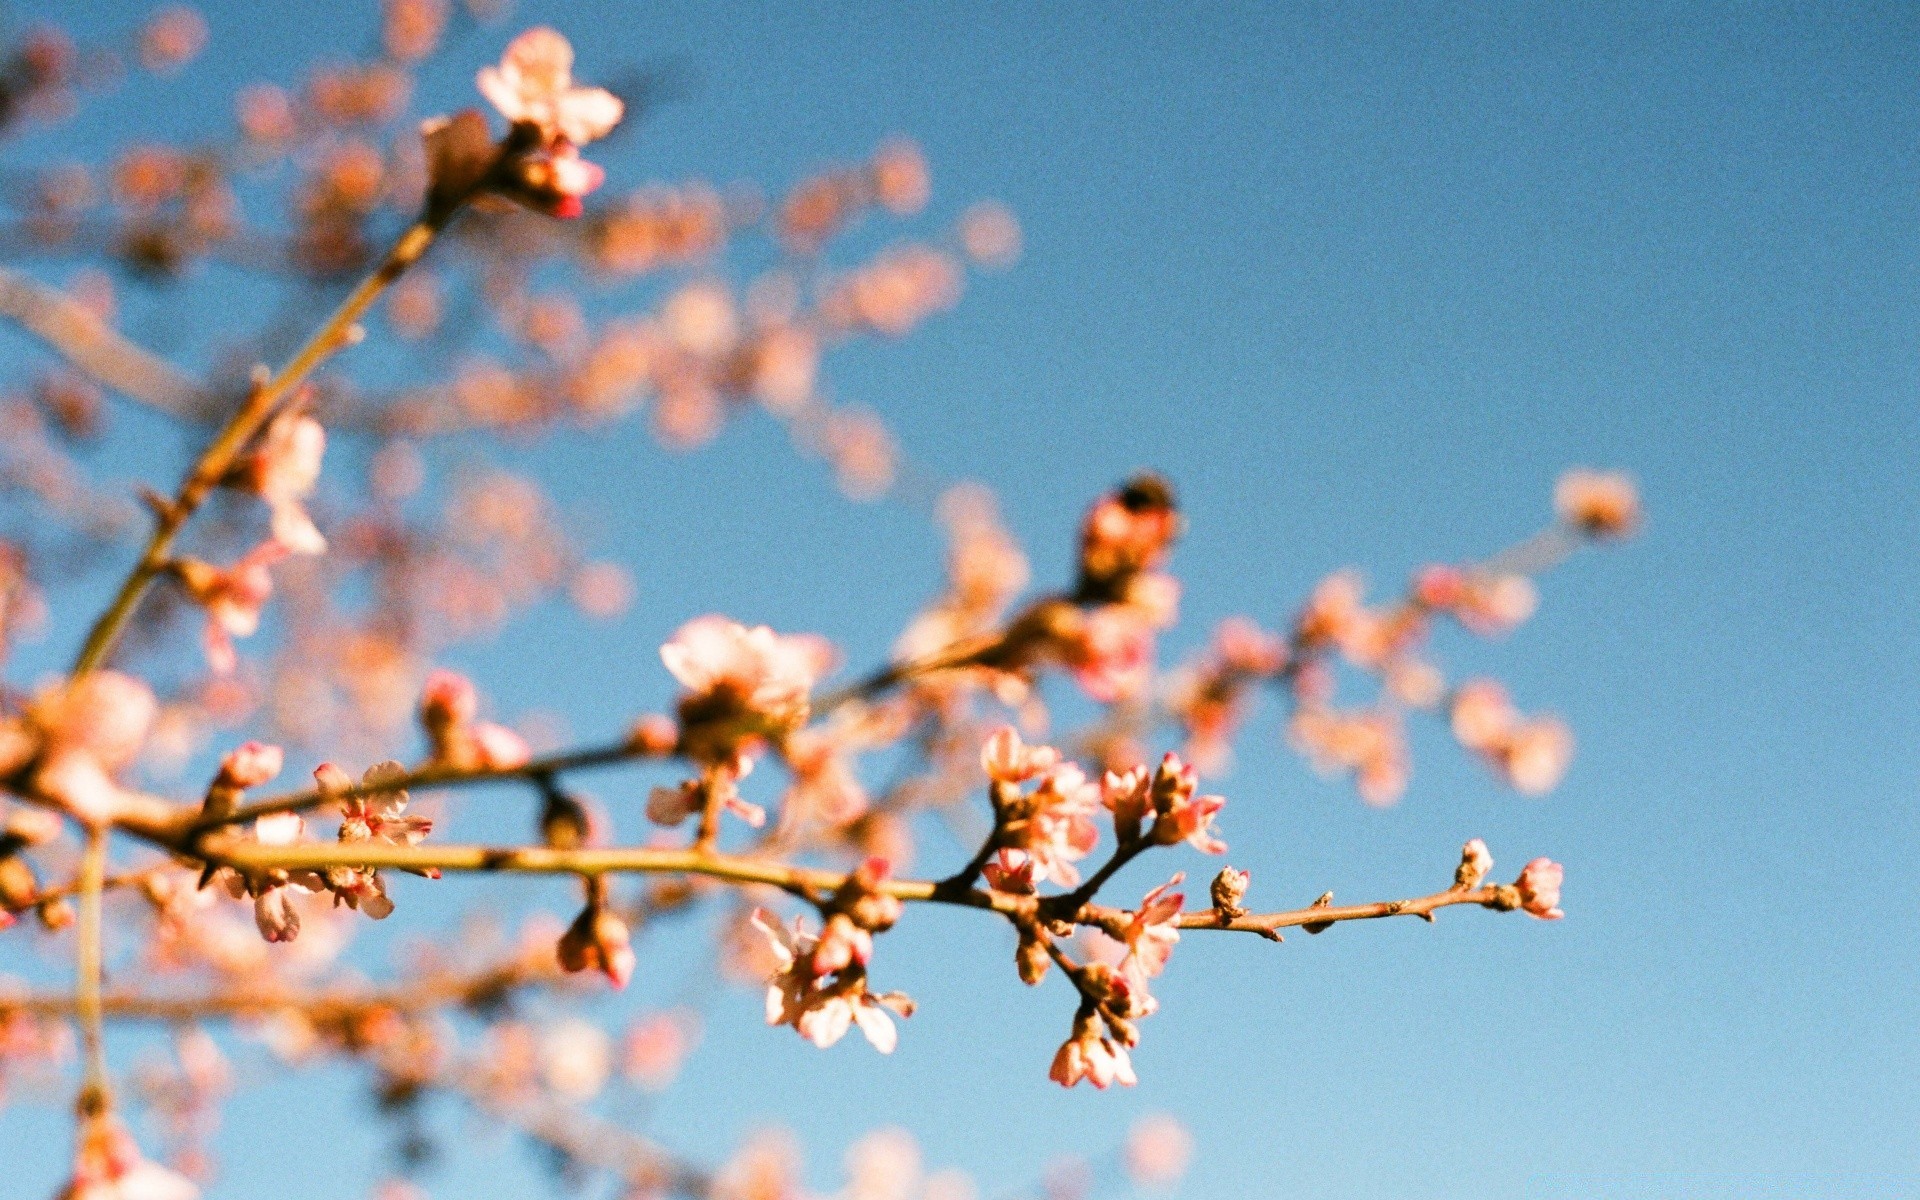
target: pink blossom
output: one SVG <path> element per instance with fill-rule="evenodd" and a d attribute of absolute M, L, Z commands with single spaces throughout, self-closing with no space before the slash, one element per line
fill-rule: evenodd
<path fill-rule="evenodd" d="M 982 747 L 980 760 L 983 771 L 995 782 L 1012 784 L 1025 781 L 1054 768 L 1060 760 L 1059 751 L 1047 746 L 1026 747 L 1016 727 L 1004 724 L 991 734 Z"/>
<path fill-rule="evenodd" d="M 1032 857 L 1024 851 L 1014 848 L 1002 848 L 984 865 L 983 874 L 992 889 L 1015 894 L 1032 894 L 1035 890 L 1035 863 Z"/>
<path fill-rule="evenodd" d="M 39 748 L 33 786 L 90 825 L 111 822 L 122 806 L 122 794 L 113 777 L 132 763 L 144 742 L 158 705 L 145 683 L 113 670 L 94 671 L 40 693 L 25 713 L 27 729 L 38 737 Z"/>
<path fill-rule="evenodd" d="M 816 680 L 832 666 L 835 654 L 825 640 L 811 635 L 780 636 L 765 626 L 748 628 L 721 616 L 709 615 L 687 622 L 661 650 L 661 658 L 669 670 L 687 689 L 690 697 L 705 697 L 724 692 L 736 693 L 747 708 L 758 713 L 772 713 L 805 703 Z"/>
<path fill-rule="evenodd" d="M 861 928 L 845 913 L 835 913 L 827 918 L 812 956 L 812 970 L 816 976 L 840 972 L 855 962 L 864 967 L 870 959 L 872 950 L 872 935 L 868 930 Z"/>
<path fill-rule="evenodd" d="M 125 1126 L 111 1112 L 85 1118 L 78 1132 L 73 1174 L 57 1200 L 197 1200 L 199 1189 L 184 1176 L 145 1159 Z"/>
<path fill-rule="evenodd" d="M 1198 781 L 1196 772 L 1175 754 L 1167 753 L 1152 779 L 1150 792 L 1156 817 L 1153 827 L 1153 841 L 1167 846 L 1184 841 L 1204 853 L 1221 854 L 1228 848 L 1212 831 L 1213 820 L 1224 807 L 1225 798 L 1215 795 L 1196 795 Z"/>
<path fill-rule="evenodd" d="M 227 754 L 222 761 L 218 777 L 218 783 L 240 790 L 260 786 L 277 777 L 283 767 L 284 755 L 281 747 L 250 740 Z"/>
<path fill-rule="evenodd" d="M 251 636 L 257 631 L 264 605 L 274 591 L 270 568 L 290 553 L 288 546 L 271 539 L 259 545 L 224 570 L 193 560 L 182 561 L 176 568 L 189 595 L 206 610 L 207 618 L 203 640 L 210 666 L 217 674 L 230 674 L 238 664 L 232 638 Z"/>
<path fill-rule="evenodd" d="M 864 963 L 850 957 L 834 980 L 826 977 L 834 972 L 817 969 L 817 955 L 822 942 L 805 933 L 797 918 L 790 930 L 764 910 L 756 909 L 750 920 L 764 934 L 776 966 L 766 994 L 766 1020 L 769 1025 L 791 1025 L 799 1034 L 823 1049 L 834 1044 L 856 1024 L 871 1044 L 883 1054 L 891 1053 L 897 1043 L 897 1031 L 888 1012 L 910 1017 L 914 1003 L 901 993 L 891 992 L 876 996 L 867 991 Z"/>
<path fill-rule="evenodd" d="M 560 139 L 575 145 L 584 145 L 607 135 L 624 116 L 620 99 L 602 88 L 576 86 L 571 78 L 575 52 L 566 38 L 551 28 L 537 27 L 521 33 L 507 46 L 499 65 L 482 68 L 475 79 L 478 90 L 507 120 L 537 125 L 548 144 Z"/>
<path fill-rule="evenodd" d="M 1099 802 L 1100 787 L 1087 781 L 1077 764 L 1061 763 L 1044 775 L 1038 788 L 1026 798 L 1026 806 L 1031 813 L 1019 833 L 1020 847 L 1031 857 L 1035 878 L 1052 881 L 1064 887 L 1078 886 L 1082 875 L 1074 864 L 1087 856 L 1098 843 L 1099 831 L 1092 816 Z"/>
<path fill-rule="evenodd" d="M 365 772 L 360 786 L 368 791 L 341 801 L 342 820 L 338 840 L 344 844 L 374 841 L 402 845 L 417 845 L 431 832 L 432 822 L 427 818 L 404 814 L 409 800 L 407 791 L 391 784 L 408 773 L 400 763 L 389 760 L 374 765 Z M 377 867 L 338 866 L 326 868 L 326 883 L 341 901 L 377 920 L 392 914 L 393 905 Z M 347 772 L 327 762 L 315 770 L 315 778 L 322 792 L 342 791 L 352 786 Z M 437 868 L 424 868 L 415 873 L 437 879 Z"/>
<path fill-rule="evenodd" d="M 1147 980 L 1161 974 L 1180 938 L 1178 919 L 1185 902 L 1185 894 L 1172 890 L 1184 881 L 1184 873 L 1176 873 L 1169 882 L 1156 887 L 1144 897 L 1139 908 L 1131 917 L 1122 935 L 1128 952 L 1120 968 L 1134 986 L 1144 992 Z"/>
<path fill-rule="evenodd" d="M 1049 1078 L 1069 1089 L 1084 1080 L 1103 1090 L 1116 1083 L 1133 1087 L 1137 1082 L 1126 1047 L 1112 1039 L 1095 1033 L 1090 1022 L 1086 1023 L 1060 1047 L 1050 1067 Z"/>
<path fill-rule="evenodd" d="M 1520 907 L 1529 914 L 1544 919 L 1559 919 L 1565 915 L 1559 906 L 1564 873 L 1563 866 L 1545 857 L 1539 857 L 1527 863 L 1514 885 L 1519 895 Z"/>
<path fill-rule="evenodd" d="M 325 448 L 325 432 L 317 420 L 303 414 L 286 413 L 273 420 L 248 463 L 250 485 L 272 509 L 272 539 L 293 554 L 323 554 L 327 545 L 303 506 L 318 481 Z"/>

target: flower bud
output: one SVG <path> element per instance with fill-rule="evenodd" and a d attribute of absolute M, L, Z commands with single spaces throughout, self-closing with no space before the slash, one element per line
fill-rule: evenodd
<path fill-rule="evenodd" d="M 1455 877 L 1455 886 L 1464 890 L 1470 890 L 1478 886 L 1485 878 L 1493 866 L 1493 858 L 1484 841 L 1478 837 L 1465 843 Z"/>
<path fill-rule="evenodd" d="M 903 906 L 899 899 L 883 890 L 884 885 L 891 875 L 891 864 L 887 858 L 871 855 L 854 872 L 850 873 L 835 895 L 835 904 L 861 929 L 874 932 L 883 932 L 892 927 L 902 914 Z"/>
<path fill-rule="evenodd" d="M 1539 857 L 1528 863 L 1514 885 L 1521 909 L 1538 918 L 1551 920 L 1563 917 L 1565 912 L 1559 907 L 1564 871 L 1563 866 L 1545 857 Z"/>
<path fill-rule="evenodd" d="M 630 935 L 626 922 L 601 905 L 588 904 L 558 941 L 556 951 L 561 967 L 570 973 L 593 969 L 602 972 L 616 988 L 624 989 L 631 978 L 636 960 L 630 945 Z"/>

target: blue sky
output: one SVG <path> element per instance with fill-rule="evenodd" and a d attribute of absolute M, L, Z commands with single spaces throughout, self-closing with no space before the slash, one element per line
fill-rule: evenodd
<path fill-rule="evenodd" d="M 779 184 L 901 132 L 920 140 L 935 168 L 935 218 L 989 194 L 1021 215 L 1027 254 L 913 339 L 839 356 L 828 381 L 836 397 L 879 409 L 917 460 L 994 486 L 1042 581 L 1067 570 L 1070 530 L 1089 497 L 1141 464 L 1179 483 L 1192 523 L 1176 561 L 1187 591 L 1177 651 L 1234 611 L 1278 622 L 1326 571 L 1353 563 L 1388 587 L 1421 561 L 1486 553 L 1541 522 L 1558 471 L 1578 463 L 1632 470 L 1651 507 L 1646 536 L 1550 576 L 1537 621 L 1499 645 L 1447 645 L 1449 665 L 1501 674 L 1523 705 L 1566 715 L 1581 746 L 1567 783 L 1544 803 L 1502 793 L 1431 728 L 1417 734 L 1414 785 L 1398 809 L 1371 812 L 1280 747 L 1269 707 L 1226 783 L 1225 833 L 1265 903 L 1407 895 L 1444 874 L 1464 837 L 1485 836 L 1505 871 L 1542 852 L 1568 864 L 1567 920 L 1554 925 L 1467 911 L 1266 943 L 1191 935 L 1180 948 L 1128 1093 L 1059 1092 L 1043 1076 L 1071 1008 L 1063 984 L 1027 993 L 1008 970 L 1009 938 L 961 915 L 919 912 L 882 946 L 884 975 L 923 1003 L 890 1062 L 850 1043 L 825 1054 L 757 1023 L 755 997 L 735 995 L 652 1128 L 710 1156 L 770 1119 L 795 1124 L 823 1176 L 859 1130 L 895 1121 L 922 1138 L 931 1161 L 1024 1180 L 1057 1153 L 1110 1147 L 1140 1112 L 1175 1110 L 1200 1142 L 1187 1197 L 1896 1197 L 1920 1189 L 1920 961 L 1916 719 L 1920 577 L 1914 196 L 1920 183 L 1920 15 L 1901 5 L 802 6 L 582 3 L 519 10 L 575 37 L 585 73 L 670 61 L 690 87 L 607 161 L 614 187 L 692 176 Z M 744 422 L 703 453 L 670 457 L 635 429 L 563 438 L 538 461 L 639 580 L 638 604 L 610 635 L 559 615 L 468 658 L 501 710 L 557 709 L 589 733 L 670 694 L 654 648 L 684 618 L 708 610 L 828 634 L 869 662 L 938 579 L 938 539 L 923 515 L 899 506 L 851 507 L 764 422 Z M 225 1194 L 353 1195 L 381 1159 L 353 1086 L 266 1082 L 229 1113 Z M 211 53 L 174 84 L 135 83 L 100 109 L 150 134 L 205 130 L 234 86 L 362 45 L 365 28 L 318 6 L 215 4 Z M 532 1174 L 523 1156 L 488 1142 L 428 1179 L 437 1196 L 518 1196 Z M 5 1111 L 0 1144 L 23 1147 L 38 1189 L 62 1151 L 52 1117 Z M 498 28 L 428 73 L 432 104 L 468 103 L 466 78 L 508 35 Z M 139 12 L 66 0 L 45 7 L 87 32 L 132 27 Z M 638 1000 L 672 994 L 694 940 L 669 934 Z M 641 781 L 606 774 L 589 787 L 630 812 Z M 113 121 L 85 119 L 70 150 L 107 147 Z M 551 666 L 593 656 L 591 683 Z"/>

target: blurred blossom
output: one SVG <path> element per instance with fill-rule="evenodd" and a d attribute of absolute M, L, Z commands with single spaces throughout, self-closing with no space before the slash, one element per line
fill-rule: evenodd
<path fill-rule="evenodd" d="M 599 1094 L 610 1076 L 613 1065 L 613 1046 L 610 1038 L 599 1026 L 589 1021 L 575 1018 L 559 1022 L 542 1031 L 539 1041 L 540 1071 L 546 1086 L 562 1099 L 581 1104 Z"/>
<path fill-rule="evenodd" d="M 1561 519 L 1569 525 L 1595 538 L 1617 538 L 1630 535 L 1637 530 L 1642 515 L 1637 490 L 1631 478 L 1622 473 L 1575 469 L 1564 474 L 1557 483 L 1554 496 L 1556 510 Z"/>
<path fill-rule="evenodd" d="M 1004 268 L 1012 265 L 1020 256 L 1022 236 L 1017 219 L 1005 206 L 992 202 L 980 202 L 968 208 L 962 217 L 959 229 L 962 247 L 969 258 L 982 266 Z"/>
<path fill-rule="evenodd" d="M 677 1077 L 686 1059 L 698 1044 L 701 1028 L 699 1014 L 687 1009 L 676 1009 L 649 1015 L 638 1020 L 628 1029 L 622 1044 L 621 1061 L 623 1075 L 642 1090 L 652 1092 L 664 1091 Z"/>
<path fill-rule="evenodd" d="M 1132 1126 L 1125 1143 L 1123 1155 L 1128 1175 L 1137 1186 L 1158 1189 L 1171 1189 L 1185 1176 L 1193 1155 L 1193 1138 L 1183 1123 L 1170 1114 L 1155 1114 L 1141 1118 Z"/>
<path fill-rule="evenodd" d="M 604 620 L 616 618 L 628 610 L 634 600 L 635 588 L 631 574 L 627 569 L 616 563 L 602 561 L 585 564 L 574 573 L 569 584 L 569 593 L 574 603 L 587 615 Z"/>
<path fill-rule="evenodd" d="M 848 1179 L 845 1200 L 913 1200 L 921 1179 L 921 1157 L 919 1148 L 913 1136 L 903 1129 L 887 1128 L 868 1133 L 848 1149 L 845 1162 Z"/>
<path fill-rule="evenodd" d="M 168 73 L 179 69 L 197 57 L 206 44 L 208 37 L 208 27 L 203 17 L 194 8 L 184 5 L 174 5 L 162 9 L 153 15 L 142 29 L 139 38 L 139 54 L 142 65 L 156 73 Z"/>

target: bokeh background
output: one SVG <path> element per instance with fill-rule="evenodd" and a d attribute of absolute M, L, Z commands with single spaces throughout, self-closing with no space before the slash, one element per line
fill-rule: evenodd
<path fill-rule="evenodd" d="M 1175 562 L 1187 592 L 1173 655 L 1235 611 L 1279 623 L 1322 574 L 1352 563 L 1389 588 L 1420 562 L 1490 552 L 1545 520 L 1556 473 L 1578 463 L 1633 471 L 1651 508 L 1645 536 L 1550 575 L 1538 619 L 1498 645 L 1446 645 L 1448 665 L 1503 675 L 1523 706 L 1563 713 L 1580 738 L 1568 781 L 1545 802 L 1505 793 L 1432 727 L 1416 727 L 1414 783 L 1398 808 L 1374 812 L 1297 761 L 1264 710 L 1226 781 L 1225 833 L 1263 905 L 1410 895 L 1444 877 L 1463 838 L 1485 836 L 1505 871 L 1542 852 L 1568 864 L 1567 920 L 1554 925 L 1463 910 L 1288 939 L 1186 938 L 1125 1092 L 1063 1092 L 1044 1078 L 1072 1003 L 1059 980 L 1030 993 L 1009 970 L 1010 934 L 963 915 L 920 911 L 881 944 L 880 977 L 922 1002 L 891 1061 L 852 1041 L 825 1053 L 760 1024 L 757 994 L 722 993 L 684 1082 L 632 1121 L 712 1160 L 769 1121 L 795 1127 L 824 1188 L 848 1142 L 878 1123 L 910 1129 L 934 1165 L 958 1165 L 1017 1192 L 1064 1152 L 1106 1153 L 1143 1112 L 1178 1112 L 1199 1143 L 1184 1197 L 1900 1197 L 1920 1191 L 1920 867 L 1915 866 L 1920 605 L 1916 189 L 1920 186 L 1920 11 L 1906 5 L 775 5 L 579 0 L 527 5 L 428 67 L 422 104 L 470 104 L 470 76 L 520 25 L 550 21 L 580 44 L 583 76 L 665 67 L 673 97 L 605 158 L 614 187 L 693 176 L 784 185 L 824 160 L 856 158 L 891 133 L 917 138 L 934 166 L 936 221 L 983 194 L 1009 203 L 1025 226 L 1025 258 L 908 341 L 839 354 L 826 385 L 881 412 L 917 463 L 994 487 L 1042 582 L 1069 570 L 1072 526 L 1091 496 L 1142 464 L 1173 476 L 1192 520 Z M 500 713 L 555 712 L 588 736 L 672 695 L 655 648 L 684 618 L 707 611 L 832 635 L 855 664 L 874 661 L 940 576 L 937 528 L 910 504 L 851 505 L 763 419 L 690 456 L 666 453 L 635 426 L 562 438 L 531 456 L 602 552 L 634 571 L 638 601 L 611 630 L 555 608 L 465 659 Z M 223 128 L 234 88 L 366 46 L 372 10 L 219 0 L 209 51 L 177 81 L 135 80 L 23 154 L 98 157 L 120 141 Z M 391 1140 L 350 1075 L 277 1077 L 259 1067 L 216 1143 L 227 1173 L 215 1196 L 356 1197 L 389 1168 Z M 435 1197 L 520 1197 L 546 1187 L 538 1160 L 447 1110 L 435 1118 L 456 1144 L 422 1179 Z M 64 1113 L 16 1106 L 0 1112 L 0 1195 L 49 1193 L 68 1149 Z M 621 1005 L 656 1005 L 684 992 L 702 937 L 666 931 Z M 48 0 L 27 7 L 85 37 L 132 30 L 143 6 Z M 634 832 L 647 779 L 617 772 L 582 780 Z M 400 896 L 428 932 L 474 892 L 413 883 Z M 520 831 L 523 800 L 462 800 L 470 830 Z M 179 325 L 132 325 L 189 367 L 207 360 Z M 168 481 L 176 466 L 137 459 L 110 448 L 99 469 Z M 247 321 L 246 293 L 211 292 L 196 321 Z M 15 664 L 23 678 L 69 654 L 70 624 Z M 562 907 L 565 889 L 531 884 L 525 897 Z M 929 836 L 928 870 L 958 848 Z"/>

